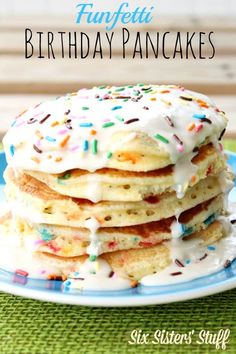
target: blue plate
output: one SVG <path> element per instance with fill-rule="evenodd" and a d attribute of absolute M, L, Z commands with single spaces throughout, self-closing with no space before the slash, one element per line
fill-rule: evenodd
<path fill-rule="evenodd" d="M 153 286 L 149 287 L 140 285 L 136 288 L 127 290 L 103 292 L 105 291 L 88 291 L 72 293 L 67 293 L 63 292 L 62 281 L 54 281 L 40 280 L 21 277 L 0 268 L 0 290 L 9 293 L 35 299 L 67 304 L 97 306 L 134 306 L 167 303 L 186 300 L 205 296 L 231 289 L 236 287 L 236 260 L 229 267 L 214 274 L 199 278 L 192 281 L 188 282 L 165 286 Z M 4 199 L 3 189 L 4 183 L 2 175 L 6 165 L 5 155 L 1 152 L 0 157 L 0 201 Z M 236 155 L 228 151 L 228 162 L 236 173 Z M 230 199 L 236 201 L 236 187 L 230 194 Z"/>

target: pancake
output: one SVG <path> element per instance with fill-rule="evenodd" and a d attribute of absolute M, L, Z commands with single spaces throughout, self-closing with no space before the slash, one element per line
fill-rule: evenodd
<path fill-rule="evenodd" d="M 191 234 L 195 232 L 206 228 L 223 210 L 223 195 L 221 195 L 184 212 L 179 216 L 178 221 L 179 233 L 175 231 L 173 226 L 176 221 L 175 217 L 140 225 L 124 227 L 100 228 L 97 232 L 97 236 L 99 243 L 99 253 L 113 252 L 119 250 L 137 248 L 143 248 L 150 247 L 163 241 L 174 237 L 178 237 Z M 23 243 L 31 244 L 34 250 L 40 252 L 45 252 L 54 254 L 64 257 L 72 257 L 86 254 L 91 241 L 89 230 L 84 228 L 75 228 L 58 226 L 43 224 L 29 224 L 26 220 L 19 218 L 14 218 L 16 232 Z"/>
<path fill-rule="evenodd" d="M 104 254 L 99 257 L 107 262 L 110 266 L 114 273 L 120 277 L 138 281 L 139 280 L 146 275 L 160 272 L 172 263 L 170 248 L 170 241 L 167 241 L 152 247 L 140 249 L 135 249 L 112 252 Z M 204 230 L 196 233 L 191 236 L 192 238 L 200 241 L 202 245 L 209 245 L 221 239 L 225 234 L 223 226 L 219 221 L 215 221 Z M 78 271 L 87 258 L 86 256 L 72 257 L 67 257 L 65 258 L 46 253 L 39 256 L 47 262 L 50 260 L 56 265 L 62 269 L 64 269 L 64 272 L 67 276 L 65 269 L 70 268 L 71 271 Z M 192 241 L 189 237 L 184 242 Z"/>
<path fill-rule="evenodd" d="M 204 143 L 211 142 L 217 144 L 224 132 L 227 122 L 225 114 L 217 108 L 211 99 L 201 94 L 186 90 L 182 87 L 173 85 L 130 85 L 123 87 L 95 87 L 91 89 L 86 89 L 42 103 L 18 115 L 5 136 L 3 142 L 8 163 L 16 169 L 23 170 L 37 171 L 50 174 L 59 173 L 75 169 L 87 170 L 93 172 L 102 168 L 110 168 L 128 171 L 153 171 L 173 164 L 177 164 L 180 159 L 190 160 L 193 149 L 200 146 Z"/>
<path fill-rule="evenodd" d="M 128 278 L 138 280 L 145 276 L 150 274 L 159 272 L 171 264 L 171 260 L 170 253 L 168 246 L 168 241 L 166 243 L 149 248 L 143 249 L 131 250 L 127 250 L 119 251 L 111 253 L 107 253 L 102 256 L 109 264 L 115 273 L 119 276 L 124 278 Z M 185 242 L 189 242 L 193 238 L 202 240 L 204 245 L 209 245 L 221 239 L 224 235 L 224 230 L 222 225 L 219 221 L 215 221 L 204 230 L 196 233 L 191 236 L 191 238 L 187 238 Z"/>
<path fill-rule="evenodd" d="M 24 174 L 16 178 L 12 169 L 8 169 L 5 174 L 5 178 L 7 182 L 5 189 L 6 195 L 15 214 L 20 216 L 33 222 L 76 227 L 86 227 L 86 221 L 91 218 L 96 218 L 102 227 L 119 226 L 126 226 L 142 224 L 153 221 L 157 221 L 178 214 L 218 195 L 222 192 L 222 183 L 221 178 L 214 176 L 210 176 L 202 180 L 194 186 L 188 189 L 183 199 L 179 200 L 174 192 L 153 196 L 141 202 L 100 202 L 95 204 L 87 200 L 74 198 L 63 196 L 53 191 L 46 185 L 29 176 Z"/>
<path fill-rule="evenodd" d="M 151 195 L 160 194 L 166 191 L 171 191 L 176 190 L 174 175 L 175 165 L 170 165 L 162 169 L 146 172 L 134 172 L 103 168 L 93 173 L 83 170 L 74 170 L 61 174 L 48 174 L 35 171 L 25 171 L 25 173 L 46 184 L 53 190 L 60 194 L 78 198 L 82 198 L 97 202 L 101 200 L 112 201 L 140 201 Z M 196 156 L 192 158 L 192 163 L 196 166 L 196 170 L 195 174 L 191 176 L 190 180 L 186 181 L 184 188 L 195 185 L 199 180 L 204 178 L 209 175 L 214 175 L 220 173 L 225 167 L 225 160 L 221 152 L 215 148 L 212 144 L 202 146 Z"/>
<path fill-rule="evenodd" d="M 87 220 L 94 218 L 98 221 L 101 227 L 126 226 L 137 225 L 159 220 L 173 216 L 193 207 L 220 194 L 225 187 L 222 183 L 226 181 L 225 175 L 219 176 L 209 176 L 187 190 L 184 198 L 180 200 L 176 196 L 175 192 L 170 192 L 155 196 L 150 197 L 140 202 L 100 202 L 95 204 L 89 201 L 82 199 L 77 199 L 61 195 L 53 191 L 45 184 L 29 176 L 24 174 L 16 178 L 12 169 L 7 169 L 5 175 L 7 185 L 5 189 L 6 195 L 10 203 L 10 206 L 14 214 L 22 217 L 36 223 L 42 223 L 75 227 L 86 227 Z M 233 183 L 229 181 L 230 187 Z"/>

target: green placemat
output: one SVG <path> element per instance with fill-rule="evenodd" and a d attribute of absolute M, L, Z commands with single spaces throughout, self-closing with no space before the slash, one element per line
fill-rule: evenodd
<path fill-rule="evenodd" d="M 214 346 L 193 344 L 189 345 L 129 345 L 131 330 L 140 329 L 151 334 L 158 329 L 173 330 L 184 334 L 194 329 L 197 333 L 203 329 L 217 332 L 223 328 L 229 328 L 231 332 L 230 341 L 225 352 L 235 354 L 236 350 L 235 330 L 236 290 L 201 299 L 180 303 L 147 307 L 129 308 L 90 308 L 46 303 L 0 294 L 0 352 L 6 354 L 22 354 L 66 353 L 71 354 L 78 353 L 82 354 L 121 353 L 174 353 L 178 354 L 191 353 L 215 353 Z"/>
<path fill-rule="evenodd" d="M 45 354 L 50 353 L 61 354 L 120 353 L 172 353 L 181 354 L 190 353 L 194 354 L 201 353 L 236 353 L 236 331 L 235 327 L 236 299 L 236 290 L 200 299 L 178 303 L 146 307 L 128 308 L 89 308 L 76 306 L 60 305 L 31 300 L 0 293 L 0 354 Z M 132 345 L 128 343 L 131 332 L 136 329 L 152 335 L 157 329 L 185 333 L 194 330 L 193 340 L 191 344 L 176 345 L 172 344 L 162 344 Z M 216 350 L 214 344 L 196 344 L 200 330 L 205 330 L 217 334 L 220 329 L 230 329 L 231 332 L 226 350 Z M 236 142 L 227 140 L 223 143 L 226 149 L 236 150 Z"/>

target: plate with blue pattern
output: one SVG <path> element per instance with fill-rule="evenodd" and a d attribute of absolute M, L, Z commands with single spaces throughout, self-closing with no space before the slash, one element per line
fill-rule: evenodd
<path fill-rule="evenodd" d="M 216 273 L 209 275 L 187 282 L 163 286 L 148 286 L 138 285 L 137 287 L 126 290 L 112 291 L 102 291 L 64 292 L 63 282 L 58 280 L 46 280 L 29 278 L 0 269 L 0 291 L 29 298 L 45 301 L 76 305 L 97 306 L 141 306 L 146 305 L 168 303 L 187 300 L 206 296 L 232 289 L 236 287 L 236 260 L 230 266 Z M 0 201 L 4 201 L 4 192 L 3 194 L 4 181 L 2 176 L 6 165 L 5 155 L 0 152 Z M 236 174 L 236 154 L 227 151 L 228 158 L 228 162 Z M 230 193 L 229 197 L 231 201 L 236 202 L 236 186 Z"/>

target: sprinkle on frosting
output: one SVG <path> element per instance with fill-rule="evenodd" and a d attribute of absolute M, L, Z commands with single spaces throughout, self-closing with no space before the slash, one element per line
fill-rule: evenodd
<path fill-rule="evenodd" d="M 222 131 L 219 137 L 219 140 L 220 142 L 225 133 L 226 129 L 222 129 L 224 130 Z"/>
<path fill-rule="evenodd" d="M 15 153 L 15 149 L 14 145 L 10 145 L 9 149 L 10 151 L 11 156 L 13 157 Z"/>
<path fill-rule="evenodd" d="M 191 101 L 194 99 L 192 97 L 186 96 L 181 95 L 180 98 L 183 100 L 187 101 Z"/>
<path fill-rule="evenodd" d="M 183 145 L 183 141 L 175 134 L 173 134 L 173 138 L 175 139 L 178 144 Z"/>
<path fill-rule="evenodd" d="M 190 123 L 187 127 L 188 132 L 189 131 L 191 131 L 195 128 L 195 124 L 194 123 Z"/>
<path fill-rule="evenodd" d="M 70 138 L 70 135 L 68 135 L 61 141 L 60 145 L 62 148 L 66 146 Z"/>
<path fill-rule="evenodd" d="M 176 259 L 175 258 L 175 262 L 178 267 L 184 267 L 184 265 L 180 260 Z"/>
<path fill-rule="evenodd" d="M 107 128 L 112 126 L 116 124 L 113 122 L 106 122 L 108 123 L 104 123 L 102 126 L 103 128 Z"/>
<path fill-rule="evenodd" d="M 42 153 L 42 149 L 41 151 L 34 143 L 33 147 L 36 152 L 40 154 Z"/>
<path fill-rule="evenodd" d="M 207 118 L 200 119 L 200 121 L 204 123 L 212 124 L 212 121 L 211 120 Z"/>
<path fill-rule="evenodd" d="M 172 120 L 169 116 L 165 116 L 165 120 L 166 120 L 170 127 L 174 127 L 174 124 Z"/>
<path fill-rule="evenodd" d="M 48 118 L 52 115 L 48 114 L 38 123 L 42 124 L 45 123 L 47 119 L 50 119 Z"/>
<path fill-rule="evenodd" d="M 89 143 L 88 140 L 84 140 L 83 145 L 83 149 L 84 151 L 88 151 L 89 147 Z"/>
<path fill-rule="evenodd" d="M 203 259 L 207 259 L 205 258 L 209 255 L 206 253 L 201 257 L 199 259 L 200 261 L 205 260 Z"/>
<path fill-rule="evenodd" d="M 123 122 L 125 120 L 123 118 L 117 115 L 116 114 L 115 118 L 120 121 Z"/>
<path fill-rule="evenodd" d="M 79 126 L 84 128 L 91 127 L 94 125 L 92 123 L 88 123 L 84 122 L 86 123 L 80 123 L 80 125 Z"/>
<path fill-rule="evenodd" d="M 214 246 L 210 245 L 206 247 L 208 248 L 207 249 L 211 251 L 213 251 L 217 248 Z"/>
<path fill-rule="evenodd" d="M 114 111 L 122 108 L 122 106 L 116 106 L 112 108 L 112 111 Z"/>
<path fill-rule="evenodd" d="M 45 140 L 46 140 L 50 142 L 55 142 L 56 140 L 57 139 L 47 136 L 46 135 Z"/>
<path fill-rule="evenodd" d="M 159 134 L 155 134 L 154 137 L 164 143 L 166 144 L 170 143 L 168 142 L 170 141 L 163 136 Z"/>
<path fill-rule="evenodd" d="M 203 124 L 196 124 L 195 127 L 195 132 L 197 132 L 197 133 L 203 129 Z"/>
<path fill-rule="evenodd" d="M 138 118 L 134 118 L 129 120 L 128 120 L 123 123 L 128 124 L 134 123 L 140 120 Z"/>
<path fill-rule="evenodd" d="M 193 118 L 199 119 L 203 119 L 207 117 L 206 116 L 205 114 L 195 114 L 197 113 L 193 114 Z"/>
<path fill-rule="evenodd" d="M 99 150 L 97 148 L 98 142 L 96 139 L 92 141 L 92 152 L 93 154 L 97 154 L 97 150 Z"/>
<path fill-rule="evenodd" d="M 28 119 L 27 124 L 33 124 L 37 122 L 37 119 L 34 117 L 30 117 L 32 118 Z"/>
<path fill-rule="evenodd" d="M 65 121 L 65 124 L 68 130 L 69 128 L 69 130 L 73 129 L 71 124 L 72 120 L 70 119 L 69 119 Z"/>

